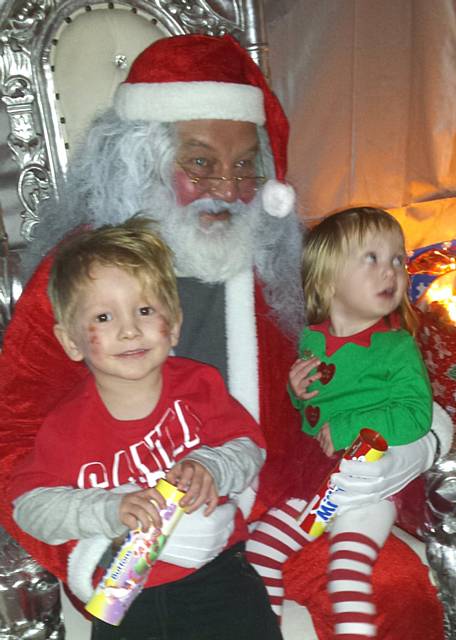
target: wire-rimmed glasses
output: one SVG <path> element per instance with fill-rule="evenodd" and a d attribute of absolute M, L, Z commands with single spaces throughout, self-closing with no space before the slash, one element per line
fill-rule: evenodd
<path fill-rule="evenodd" d="M 235 185 L 241 198 L 254 194 L 267 180 L 266 176 L 248 175 L 238 175 L 230 177 L 222 176 L 216 176 L 206 175 L 204 166 L 199 170 L 192 168 L 191 170 L 182 163 L 178 162 L 176 164 L 180 167 L 189 179 L 201 193 L 210 193 L 216 191 L 220 184 L 230 182 Z"/>

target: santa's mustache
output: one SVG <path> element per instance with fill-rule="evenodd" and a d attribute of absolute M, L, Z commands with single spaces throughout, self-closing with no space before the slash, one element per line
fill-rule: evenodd
<path fill-rule="evenodd" d="M 232 216 L 247 215 L 253 210 L 253 201 L 247 204 L 239 200 L 232 202 L 228 202 L 221 200 L 216 200 L 205 197 L 194 201 L 182 208 L 184 213 L 190 216 L 198 216 L 202 213 L 209 213 L 215 215 L 228 211 Z"/>

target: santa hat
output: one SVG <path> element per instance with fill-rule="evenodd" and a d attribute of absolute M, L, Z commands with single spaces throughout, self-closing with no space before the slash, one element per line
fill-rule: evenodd
<path fill-rule="evenodd" d="M 133 63 L 126 81 L 119 86 L 114 97 L 114 108 L 122 119 L 173 122 L 201 119 L 219 119 L 245 121 L 266 127 L 275 165 L 276 180 L 268 180 L 262 191 L 263 204 L 267 212 L 276 217 L 283 217 L 291 211 L 295 199 L 294 190 L 285 181 L 287 166 L 288 121 L 277 98 L 270 89 L 262 72 L 250 56 L 233 37 L 227 35 L 220 37 L 201 35 L 182 35 L 158 40 L 143 51 Z"/>

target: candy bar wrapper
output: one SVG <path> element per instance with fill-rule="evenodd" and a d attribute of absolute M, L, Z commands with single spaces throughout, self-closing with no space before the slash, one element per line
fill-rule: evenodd
<path fill-rule="evenodd" d="M 162 494 L 166 501 L 166 507 L 160 511 L 162 522 L 162 528 L 158 529 L 154 527 L 145 532 L 139 528 L 131 531 L 125 540 L 103 578 L 98 585 L 92 597 L 85 607 L 90 614 L 112 625 L 118 626 L 122 620 L 133 600 L 138 596 L 146 581 L 150 570 L 159 555 L 169 536 L 183 513 L 183 509 L 178 506 L 181 499 L 185 494 L 163 479 L 157 483 L 156 489 Z"/>
<path fill-rule="evenodd" d="M 315 539 L 321 536 L 334 516 L 337 510 L 337 506 L 331 499 L 332 494 L 339 490 L 331 481 L 331 476 L 338 471 L 340 467 L 340 463 L 338 463 L 322 484 L 315 497 L 311 502 L 311 507 L 310 512 L 307 507 L 302 514 L 298 517 L 298 522 L 300 526 L 311 538 Z M 352 444 L 345 452 L 342 459 L 369 461 L 375 461 L 382 457 L 387 450 L 388 446 L 383 437 L 377 432 L 371 429 L 366 428 L 361 430 L 359 435 Z"/>

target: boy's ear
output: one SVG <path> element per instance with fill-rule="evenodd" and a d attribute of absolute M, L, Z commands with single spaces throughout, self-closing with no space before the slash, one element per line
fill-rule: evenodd
<path fill-rule="evenodd" d="M 171 342 L 172 347 L 178 346 L 177 345 L 179 340 L 181 327 L 182 325 L 182 312 L 179 317 L 171 328 L 170 334 Z"/>
<path fill-rule="evenodd" d="M 55 324 L 53 328 L 54 334 L 56 338 L 64 350 L 66 354 L 71 360 L 76 361 L 83 361 L 83 355 L 74 341 L 73 341 L 64 325 L 60 324 Z"/>

